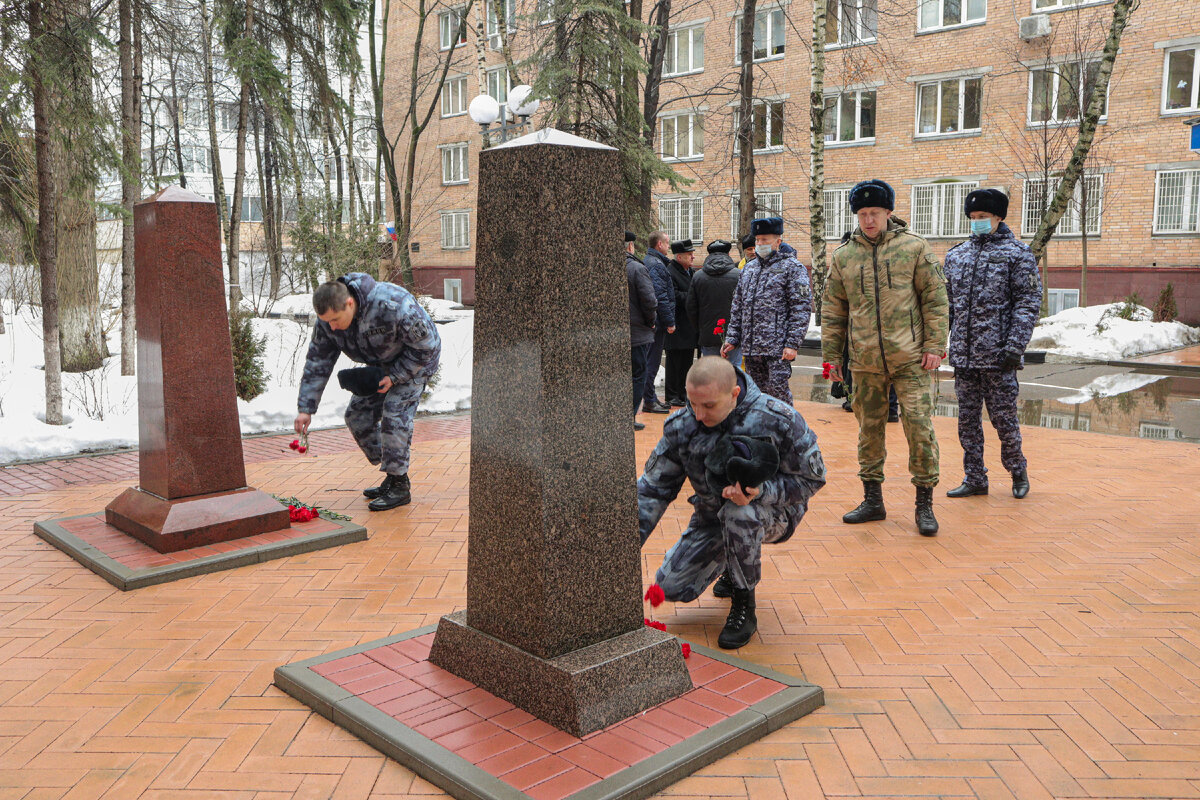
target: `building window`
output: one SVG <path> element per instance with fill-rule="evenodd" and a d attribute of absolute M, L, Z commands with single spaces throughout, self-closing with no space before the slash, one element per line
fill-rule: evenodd
<path fill-rule="evenodd" d="M 782 192 L 755 192 L 755 210 L 753 218 L 758 219 L 782 216 Z M 741 212 L 740 205 L 740 195 L 734 193 L 731 197 L 731 237 L 735 242 L 748 233 L 739 231 L 739 224 Z"/>
<path fill-rule="evenodd" d="M 1154 223 L 1153 229 L 1154 233 L 1200 233 L 1200 170 L 1173 170 L 1156 173 L 1156 193 Z"/>
<path fill-rule="evenodd" d="M 986 17 L 986 0 L 920 0 L 918 24 L 919 30 L 926 31 L 984 21 Z"/>
<path fill-rule="evenodd" d="M 1079 307 L 1079 289 L 1047 289 L 1047 303 L 1048 315 L 1052 316 L 1068 309 Z"/>
<path fill-rule="evenodd" d="M 677 198 L 661 199 L 659 203 L 659 215 L 661 222 L 671 241 L 677 241 L 683 239 L 691 239 L 695 242 L 701 242 L 703 238 L 703 198 L 698 197 L 692 198 Z"/>
<path fill-rule="evenodd" d="M 440 49 L 445 50 L 466 44 L 466 27 L 463 23 L 463 9 L 459 7 L 439 13 Z"/>
<path fill-rule="evenodd" d="M 468 144 L 463 142 L 441 146 L 442 168 L 442 184 L 460 184 L 468 182 Z"/>
<path fill-rule="evenodd" d="M 980 130 L 981 122 L 981 78 L 959 78 L 918 85 L 917 136 L 934 136 Z"/>
<path fill-rule="evenodd" d="M 443 299 L 461 305 L 462 301 L 462 278 L 446 278 L 443 282 Z"/>
<path fill-rule="evenodd" d="M 445 211 L 440 213 L 441 227 L 441 245 L 443 249 L 469 249 L 469 211 Z"/>
<path fill-rule="evenodd" d="M 244 195 L 242 201 L 240 221 L 245 222 L 263 222 L 263 206 L 261 197 Z M 231 195 L 226 195 L 226 207 L 232 207 L 233 199 Z"/>
<path fill-rule="evenodd" d="M 239 112 L 239 104 L 231 102 L 221 102 L 216 104 L 217 106 L 216 110 L 218 117 L 218 122 L 219 126 L 222 131 L 236 131 L 237 127 Z"/>
<path fill-rule="evenodd" d="M 704 28 L 700 26 L 672 30 L 669 34 L 664 55 L 663 76 L 673 76 L 699 72 L 704 69 Z"/>
<path fill-rule="evenodd" d="M 1086 110 L 1099 70 L 1099 61 L 1088 61 L 1050 65 L 1030 71 L 1029 123 L 1033 125 L 1078 122 L 1082 110 Z M 1104 98 L 1100 118 L 1105 118 L 1107 109 L 1107 97 Z"/>
<path fill-rule="evenodd" d="M 507 95 L 511 88 L 508 70 L 506 66 L 486 71 L 486 93 L 500 104 L 500 120 L 505 120 L 507 113 Z"/>
<path fill-rule="evenodd" d="M 1163 98 L 1163 111 L 1194 111 L 1200 109 L 1200 47 L 1192 47 L 1168 51 L 1165 56 Z"/>
<path fill-rule="evenodd" d="M 1104 3 L 1111 3 L 1113 0 L 1034 0 L 1034 11 L 1045 11 Z"/>
<path fill-rule="evenodd" d="M 830 143 L 873 142 L 875 137 L 875 125 L 876 91 L 849 92 L 825 97 L 824 118 L 824 141 Z"/>
<path fill-rule="evenodd" d="M 464 114 L 466 110 L 467 76 L 447 79 L 443 86 L 441 96 L 441 117 L 449 117 Z"/>
<path fill-rule="evenodd" d="M 1139 437 L 1142 438 L 1164 440 L 1176 440 L 1180 438 L 1180 434 L 1179 430 L 1172 426 L 1167 424 L 1148 422 L 1139 422 Z"/>
<path fill-rule="evenodd" d="M 206 173 L 211 172 L 212 167 L 209 147 L 193 145 L 182 145 L 179 151 L 182 161 L 182 172 L 187 174 Z M 171 162 L 176 161 L 172 157 Z"/>
<path fill-rule="evenodd" d="M 851 211 L 848 203 L 850 188 L 842 189 L 827 189 L 823 191 L 824 209 L 824 239 L 829 240 L 840 240 L 845 233 L 853 230 L 857 224 L 855 215 Z"/>
<path fill-rule="evenodd" d="M 753 41 L 754 55 L 753 60 L 757 62 L 783 57 L 785 53 L 785 39 L 784 15 L 782 8 L 756 13 Z M 740 52 L 741 42 L 742 16 L 736 17 L 734 50 L 737 55 L 735 63 L 741 63 Z"/>
<path fill-rule="evenodd" d="M 826 47 L 847 46 L 875 41 L 877 34 L 877 0 L 827 0 L 826 39 Z"/>
<path fill-rule="evenodd" d="M 753 127 L 752 135 L 755 152 L 769 152 L 781 150 L 783 145 L 784 107 L 783 101 L 754 102 L 753 109 Z M 736 134 L 740 126 L 740 112 L 735 110 L 734 115 L 735 136 L 734 141 L 734 154 L 740 152 L 740 141 Z"/>
<path fill-rule="evenodd" d="M 554 4 L 553 0 L 537 0 L 535 8 L 535 14 L 538 25 L 544 25 L 554 22 Z"/>
<path fill-rule="evenodd" d="M 1087 235 L 1100 236 L 1103 189 L 1103 176 L 1094 174 L 1082 177 L 1076 184 L 1073 196 L 1056 229 L 1055 236 L 1080 236 L 1080 211 L 1083 206 L 1083 191 L 1086 184 L 1087 194 L 1086 203 Z M 1024 183 L 1024 197 L 1022 231 L 1023 236 L 1033 236 L 1036 232 L 1042 217 L 1057 191 L 1061 179 L 1053 176 L 1048 182 L 1044 179 L 1026 179 Z"/>
<path fill-rule="evenodd" d="M 964 238 L 969 234 L 968 219 L 963 210 L 966 195 L 978 187 L 978 183 L 953 181 L 912 186 L 912 231 L 920 235 L 932 238 Z"/>
<path fill-rule="evenodd" d="M 488 38 L 488 44 L 491 49 L 498 49 L 502 47 L 501 31 L 499 22 L 502 17 L 506 20 L 506 34 L 513 34 L 516 30 L 516 17 L 515 0 L 487 0 L 486 7 L 486 34 Z"/>
<path fill-rule="evenodd" d="M 662 117 L 659 121 L 661 150 L 662 157 L 667 160 L 677 160 L 702 158 L 704 151 L 704 135 L 701 115 L 693 112 Z"/>

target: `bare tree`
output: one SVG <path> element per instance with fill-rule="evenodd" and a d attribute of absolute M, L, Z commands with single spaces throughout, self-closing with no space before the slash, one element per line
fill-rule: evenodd
<path fill-rule="evenodd" d="M 121 79 L 121 122 L 122 148 L 121 199 L 124 212 L 122 222 L 121 285 L 121 374 L 126 376 L 135 374 L 136 362 L 136 331 L 133 208 L 141 193 L 141 135 L 142 123 L 140 102 L 142 78 L 141 29 L 141 0 L 119 0 L 119 56 Z"/>

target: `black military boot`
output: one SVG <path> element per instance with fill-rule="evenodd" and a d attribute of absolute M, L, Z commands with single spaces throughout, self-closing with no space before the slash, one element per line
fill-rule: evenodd
<path fill-rule="evenodd" d="M 922 487 L 918 486 L 916 490 L 917 494 L 916 501 L 916 511 L 915 516 L 918 532 L 923 536 L 933 537 L 937 534 L 939 527 L 933 512 L 932 503 L 932 497 L 933 487 Z"/>
<path fill-rule="evenodd" d="M 1012 472 L 1012 493 L 1015 498 L 1020 499 L 1025 497 L 1029 493 L 1030 485 L 1027 470 L 1022 468 L 1021 470 Z"/>
<path fill-rule="evenodd" d="M 727 572 L 723 572 L 713 586 L 713 596 L 719 598 L 727 598 L 731 597 L 734 589 L 730 578 Z"/>
<path fill-rule="evenodd" d="M 392 482 L 387 490 L 371 501 L 368 505 L 368 509 L 372 511 L 379 511 L 386 510 L 408 504 L 411 500 L 409 476 L 405 475 L 388 475 Z"/>
<path fill-rule="evenodd" d="M 972 484 L 964 479 L 963 483 L 958 487 L 947 492 L 947 497 L 954 498 L 959 498 L 977 495 L 988 495 L 988 485 L 984 485 Z"/>
<path fill-rule="evenodd" d="M 860 505 L 843 516 L 843 522 L 849 524 L 855 524 L 886 519 L 886 511 L 882 500 L 881 482 L 863 481 L 864 493 L 864 500 Z"/>
<path fill-rule="evenodd" d="M 373 500 L 387 492 L 390 487 L 393 480 L 393 476 L 385 474 L 385 478 L 379 486 L 370 487 L 363 490 L 363 496 L 368 499 Z"/>
<path fill-rule="evenodd" d="M 739 589 L 733 586 L 731 608 L 725 625 L 718 639 L 718 645 L 724 649 L 737 649 L 747 644 L 757 629 L 757 622 L 755 612 L 755 589 Z"/>

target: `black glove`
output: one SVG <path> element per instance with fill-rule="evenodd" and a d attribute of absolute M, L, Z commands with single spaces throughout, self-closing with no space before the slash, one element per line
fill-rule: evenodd
<path fill-rule="evenodd" d="M 835 381 L 831 383 L 830 390 L 830 395 L 834 398 L 839 399 L 849 397 L 844 383 L 840 381 Z"/>
<path fill-rule="evenodd" d="M 338 377 L 341 387 L 357 396 L 369 396 L 378 392 L 380 388 L 379 383 L 385 376 L 384 371 L 378 367 L 372 366 L 345 369 L 338 372 Z"/>
<path fill-rule="evenodd" d="M 1021 364 L 1022 354 L 1016 353 L 1010 351 L 1006 351 L 1001 366 L 1002 371 L 1013 371 L 1021 368 Z"/>

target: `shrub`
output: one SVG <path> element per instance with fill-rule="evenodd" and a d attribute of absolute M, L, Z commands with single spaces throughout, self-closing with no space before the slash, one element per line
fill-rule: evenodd
<path fill-rule="evenodd" d="M 1137 320 L 1138 308 L 1144 304 L 1137 292 L 1133 292 L 1122 300 L 1120 305 L 1115 312 L 1114 316 L 1130 321 Z"/>
<path fill-rule="evenodd" d="M 253 314 L 243 310 L 233 310 L 230 316 L 230 325 L 236 392 L 239 398 L 248 402 L 266 391 L 266 374 L 263 361 L 266 345 L 266 337 L 255 338 L 252 324 Z"/>
<path fill-rule="evenodd" d="M 1156 302 L 1153 308 L 1153 321 L 1158 322 L 1174 322 L 1178 315 L 1178 311 L 1174 293 L 1173 284 L 1168 282 L 1166 286 L 1162 289 Z"/>

